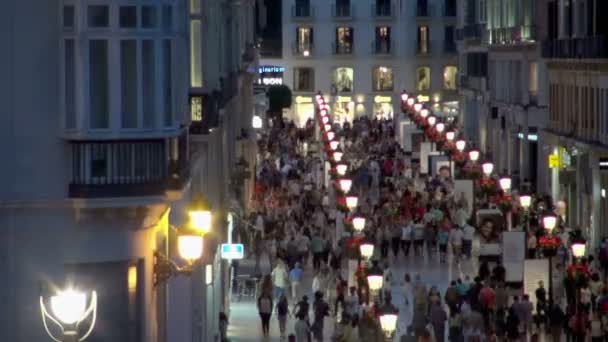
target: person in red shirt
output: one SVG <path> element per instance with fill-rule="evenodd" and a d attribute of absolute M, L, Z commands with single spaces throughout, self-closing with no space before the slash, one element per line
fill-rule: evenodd
<path fill-rule="evenodd" d="M 489 286 L 490 285 L 485 284 L 479 293 L 479 302 L 481 306 L 482 313 L 486 327 L 488 327 L 489 323 L 490 313 L 494 310 L 496 303 L 496 295 L 494 289 Z"/>

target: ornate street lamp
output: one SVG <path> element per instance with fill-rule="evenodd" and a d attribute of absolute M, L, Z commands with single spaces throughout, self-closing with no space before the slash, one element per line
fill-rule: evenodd
<path fill-rule="evenodd" d="M 482 169 L 483 173 L 487 176 L 489 176 L 491 175 L 494 168 L 494 164 L 492 162 L 488 161 L 482 164 Z"/>
<path fill-rule="evenodd" d="M 438 122 L 435 124 L 435 128 L 438 133 L 442 133 L 443 132 L 445 128 L 445 124 L 442 122 Z"/>
<path fill-rule="evenodd" d="M 571 246 L 572 254 L 575 258 L 581 258 L 586 255 L 585 254 L 586 249 L 586 245 L 585 241 L 575 241 L 577 242 L 573 242 Z"/>
<path fill-rule="evenodd" d="M 416 103 L 415 102 L 414 107 L 415 112 L 420 112 L 423 106 L 421 103 Z"/>
<path fill-rule="evenodd" d="M 384 306 L 379 309 L 379 319 L 382 331 L 385 333 L 386 338 L 392 341 L 393 334 L 395 333 L 397 327 L 398 315 L 399 310 L 388 302 Z"/>
<path fill-rule="evenodd" d="M 330 149 L 333 151 L 337 149 L 339 146 L 339 142 L 335 140 L 333 140 L 329 142 Z"/>
<path fill-rule="evenodd" d="M 455 144 L 457 149 L 459 152 L 463 152 L 466 146 L 466 141 L 463 139 L 461 138 L 457 140 Z"/>
<path fill-rule="evenodd" d="M 415 99 L 412 97 L 411 97 L 407 99 L 407 105 L 411 107 L 415 104 Z"/>
<path fill-rule="evenodd" d="M 330 141 L 334 140 L 335 136 L 335 132 L 331 131 L 328 131 L 326 134 L 328 140 Z"/>
<path fill-rule="evenodd" d="M 327 124 L 329 121 L 329 117 L 327 116 L 322 116 L 322 118 L 321 119 L 323 124 Z"/>
<path fill-rule="evenodd" d="M 252 128 L 257 130 L 263 128 L 263 122 L 262 118 L 258 115 L 254 115 L 252 118 Z"/>
<path fill-rule="evenodd" d="M 332 125 L 328 123 L 329 124 L 325 124 L 324 127 L 324 131 L 327 132 L 331 131 L 332 127 Z"/>
<path fill-rule="evenodd" d="M 479 159 L 480 155 L 480 151 L 478 149 L 472 148 L 474 149 L 469 150 L 468 155 L 470 160 L 475 163 Z"/>
<path fill-rule="evenodd" d="M 384 274 L 382 269 L 378 265 L 375 259 L 372 266 L 369 270 L 367 275 L 367 279 L 369 288 L 372 293 L 377 294 L 379 290 L 381 290 L 383 286 Z"/>
<path fill-rule="evenodd" d="M 358 196 L 354 195 L 348 195 L 350 196 L 346 196 L 345 201 L 346 199 L 346 205 L 349 210 L 352 211 L 357 207 L 358 203 Z"/>
<path fill-rule="evenodd" d="M 350 190 L 352 186 L 352 180 L 347 178 L 343 178 L 339 180 L 339 182 L 340 190 L 344 193 L 348 193 Z"/>
<path fill-rule="evenodd" d="M 510 177 L 506 175 L 499 178 L 499 184 L 501 188 L 504 192 L 508 192 L 511 188 L 511 184 L 512 182 L 511 177 Z"/>
<path fill-rule="evenodd" d="M 407 93 L 403 92 L 401 95 L 401 100 L 402 102 L 406 102 L 408 100 L 409 96 Z"/>
<path fill-rule="evenodd" d="M 521 207 L 525 209 L 523 210 L 527 210 L 531 205 L 532 198 L 531 195 L 527 194 L 521 194 L 520 196 L 519 194 L 519 199 Z"/>
<path fill-rule="evenodd" d="M 456 133 L 456 132 L 452 130 L 448 130 L 450 131 L 447 131 L 445 135 L 446 135 L 446 140 L 450 142 L 451 142 L 455 139 Z"/>
<path fill-rule="evenodd" d="M 424 108 L 420 110 L 420 113 L 419 113 L 422 118 L 425 119 L 427 118 L 429 114 L 429 110 L 425 108 Z"/>
<path fill-rule="evenodd" d="M 344 153 L 343 152 L 339 150 L 335 150 L 332 155 L 335 162 L 340 162 L 342 159 Z"/>
<path fill-rule="evenodd" d="M 554 213 L 548 212 L 543 216 L 542 220 L 543 226 L 547 231 L 552 232 L 555 227 L 556 227 L 557 223 L 557 217 Z"/>
<path fill-rule="evenodd" d="M 368 240 L 364 240 L 359 246 L 361 255 L 364 260 L 368 261 L 372 258 L 374 251 L 375 246 L 374 243 Z"/>
<path fill-rule="evenodd" d="M 356 232 L 362 232 L 365 227 L 366 220 L 365 217 L 361 216 L 356 216 L 352 218 L 352 221 L 353 227 Z"/>
<path fill-rule="evenodd" d="M 187 209 L 189 218 L 189 226 L 205 234 L 211 231 L 212 220 L 212 216 L 210 206 L 201 194 L 196 194 L 193 198 Z M 247 172 L 249 170 L 243 170 Z"/>
<path fill-rule="evenodd" d="M 340 163 L 336 165 L 336 170 L 338 174 L 338 175 L 343 176 L 345 175 L 348 168 L 348 165 L 344 163 Z"/>
<path fill-rule="evenodd" d="M 437 122 L 437 118 L 435 116 L 431 115 L 427 117 L 427 122 L 429 125 L 429 126 L 433 127 L 436 123 Z"/>
<path fill-rule="evenodd" d="M 92 291 L 87 308 L 87 298 L 86 294 L 70 288 L 59 292 L 50 298 L 50 303 L 51 313 L 47 309 L 44 298 L 41 296 L 39 302 L 44 327 L 47 333 L 54 341 L 63 342 L 76 342 L 85 340 L 92 332 L 96 322 L 97 306 L 97 295 L 95 291 Z M 90 318 L 89 327 L 83 335 L 79 337 L 79 332 L 84 330 L 79 329 L 80 324 Z M 61 336 L 55 336 L 48 326 L 47 319 L 58 327 Z"/>

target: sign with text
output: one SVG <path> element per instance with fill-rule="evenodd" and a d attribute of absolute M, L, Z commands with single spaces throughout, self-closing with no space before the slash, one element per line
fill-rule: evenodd
<path fill-rule="evenodd" d="M 237 259 L 243 259 L 244 255 L 244 248 L 243 244 L 222 244 L 221 247 L 221 258 L 224 259 L 228 259 L 232 260 Z"/>

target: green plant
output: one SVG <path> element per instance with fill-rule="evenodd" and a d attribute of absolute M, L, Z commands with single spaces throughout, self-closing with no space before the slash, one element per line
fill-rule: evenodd
<path fill-rule="evenodd" d="M 269 112 L 273 117 L 278 118 L 282 118 L 282 113 L 284 108 L 290 108 L 292 104 L 292 93 L 289 87 L 285 85 L 275 85 L 269 87 L 267 91 L 267 95 L 269 102 Z"/>

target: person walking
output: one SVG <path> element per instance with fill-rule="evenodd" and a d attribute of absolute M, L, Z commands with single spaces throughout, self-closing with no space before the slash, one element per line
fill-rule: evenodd
<path fill-rule="evenodd" d="M 290 272 L 289 275 L 289 279 L 291 286 L 291 291 L 292 301 L 296 301 L 298 297 L 300 286 L 301 281 L 303 276 L 303 272 L 301 268 L 299 263 L 296 263 L 294 267 Z"/>
<path fill-rule="evenodd" d="M 279 326 L 280 335 L 281 339 L 284 339 L 286 335 L 286 327 L 287 319 L 289 311 L 287 296 L 283 293 L 279 298 L 277 305 L 277 314 Z"/>
<path fill-rule="evenodd" d="M 314 320 L 311 329 L 315 341 L 321 342 L 323 341 L 324 321 L 329 314 L 330 309 L 328 304 L 323 299 L 323 293 L 317 292 L 315 295 L 315 300 L 313 303 L 313 312 Z"/>
<path fill-rule="evenodd" d="M 274 268 L 271 273 L 274 289 L 274 298 L 279 298 L 283 295 L 288 284 L 288 275 L 286 266 L 282 260 L 279 260 Z"/>
<path fill-rule="evenodd" d="M 452 246 L 453 256 L 456 263 L 460 262 L 460 256 L 462 248 L 463 242 L 463 237 L 464 235 L 462 230 L 457 228 L 454 228 L 450 233 L 450 241 Z"/>
<path fill-rule="evenodd" d="M 310 329 L 309 324 L 305 316 L 303 315 L 299 315 L 298 317 L 297 315 L 297 320 L 294 327 L 295 339 L 296 342 L 310 342 Z"/>
<path fill-rule="evenodd" d="M 258 310 L 261 320 L 262 330 L 263 336 L 268 337 L 269 335 L 269 324 L 273 309 L 273 302 L 272 298 L 269 294 L 263 293 L 258 299 Z"/>
<path fill-rule="evenodd" d="M 412 239 L 413 233 L 412 227 L 412 223 L 408 221 L 401 229 L 401 246 L 405 257 L 408 257 Z"/>
<path fill-rule="evenodd" d="M 325 243 L 317 231 L 315 233 L 311 240 L 310 244 L 310 248 L 313 255 L 313 269 L 317 272 L 320 268 L 324 250 L 325 248 Z"/>
<path fill-rule="evenodd" d="M 463 233 L 462 246 L 464 256 L 468 259 L 471 259 L 472 255 L 472 245 L 474 237 L 475 232 L 475 228 L 474 227 L 470 225 L 465 223 L 463 227 L 461 225 Z"/>
<path fill-rule="evenodd" d="M 433 328 L 434 334 L 436 341 L 445 341 L 444 338 L 445 325 L 447 318 L 446 312 L 443 308 L 440 303 L 435 303 L 431 305 L 429 312 L 429 320 Z"/>
<path fill-rule="evenodd" d="M 556 303 L 551 303 L 548 312 L 548 322 L 550 333 L 553 338 L 553 341 L 560 341 L 563 334 L 563 329 L 565 322 L 565 315 L 560 305 Z"/>

